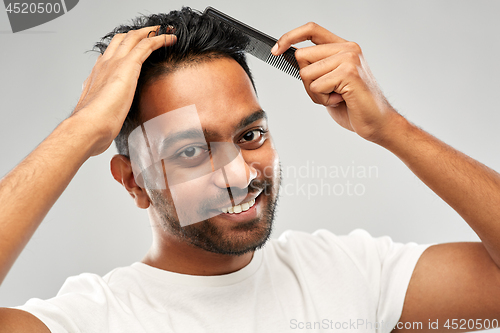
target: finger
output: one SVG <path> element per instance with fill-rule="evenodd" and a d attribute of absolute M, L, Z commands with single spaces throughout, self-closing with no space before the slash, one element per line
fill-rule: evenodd
<path fill-rule="evenodd" d="M 334 55 L 347 52 L 351 52 L 357 54 L 362 54 L 360 47 L 356 43 L 352 42 L 346 42 L 344 43 L 332 43 L 313 46 L 301 48 L 295 52 L 295 56 L 300 68 L 302 68 L 314 63 L 319 62 Z"/>
<path fill-rule="evenodd" d="M 322 76 L 337 69 L 342 63 L 345 66 L 349 64 L 355 68 L 361 66 L 361 55 L 355 52 L 348 51 L 345 51 L 329 56 L 313 62 L 302 68 L 300 72 L 302 79 L 306 82 L 313 81 Z M 305 62 L 308 60 L 303 60 L 301 61 Z"/>
<path fill-rule="evenodd" d="M 349 77 L 352 70 L 352 66 L 346 65 L 343 63 L 337 67 L 334 71 L 329 72 L 313 81 L 311 83 L 308 88 L 308 92 L 316 103 L 328 106 L 337 104 L 343 100 L 345 100 L 344 95 L 350 91 L 349 85 Z"/>
<path fill-rule="evenodd" d="M 291 31 L 286 33 L 278 39 L 277 46 L 273 47 L 272 53 L 275 55 L 279 55 L 288 49 L 292 45 L 304 41 L 309 40 L 318 45 L 318 44 L 337 43 L 345 42 L 347 41 L 337 36 L 326 29 L 313 22 L 308 23 Z"/>
<path fill-rule="evenodd" d="M 347 63 L 353 64 L 353 66 L 357 66 L 358 62 L 347 52 L 342 52 L 316 61 L 302 68 L 300 74 L 305 88 L 312 100 L 316 103 L 324 105 L 329 105 L 338 103 L 343 100 L 338 91 L 339 87 L 338 83 L 331 80 L 332 77 L 339 77 L 342 73 L 338 69 L 342 64 L 345 68 Z"/>
<path fill-rule="evenodd" d="M 113 36 L 113 37 L 111 41 L 107 47 L 105 52 L 104 53 L 107 59 L 114 55 L 115 52 L 127 35 L 127 33 L 118 33 Z M 148 37 L 152 32 L 155 33 L 160 26 L 152 26 L 150 27 L 145 27 L 149 29 L 148 35 L 147 33 L 146 37 Z"/>
<path fill-rule="evenodd" d="M 119 33 L 121 34 L 116 34 L 108 45 L 103 55 L 106 59 L 112 57 L 120 43 L 122 42 L 126 35 L 125 33 Z"/>
<path fill-rule="evenodd" d="M 162 47 L 167 47 L 173 45 L 177 42 L 177 37 L 172 34 L 170 35 L 161 35 L 153 37 L 143 39 L 131 50 L 127 56 L 127 58 L 137 61 L 141 64 L 147 59 L 152 52 Z"/>
<path fill-rule="evenodd" d="M 92 78 L 95 70 L 104 57 L 104 55 L 103 54 L 99 54 L 93 69 L 91 73 L 85 80 L 82 84 L 82 92 L 79 100 L 78 103 L 86 96 L 89 89 L 90 89 L 91 83 Z"/>
<path fill-rule="evenodd" d="M 139 42 L 133 50 L 127 55 L 128 59 L 133 61 L 137 65 L 141 66 L 142 64 L 149 56 L 153 51 L 163 46 L 169 46 L 174 44 L 177 40 L 176 35 L 168 35 L 169 37 L 165 38 L 165 36 L 157 36 L 149 38 L 145 38 Z M 90 75 L 83 84 L 83 90 L 78 103 L 85 99 L 86 96 L 92 85 L 94 79 L 100 70 L 100 66 L 96 64 L 93 69 Z M 124 66 L 125 70 L 121 73 L 126 77 L 131 73 L 127 70 L 137 71 L 137 66 Z M 104 55 L 100 56 L 99 57 L 98 61 L 104 57 Z"/>
<path fill-rule="evenodd" d="M 152 26 L 134 30 L 127 32 L 125 37 L 119 44 L 116 49 L 115 54 L 117 56 L 126 56 L 131 50 L 135 48 L 138 43 L 144 39 L 151 39 L 158 36 L 151 37 L 151 31 L 156 31 L 160 26 Z"/>

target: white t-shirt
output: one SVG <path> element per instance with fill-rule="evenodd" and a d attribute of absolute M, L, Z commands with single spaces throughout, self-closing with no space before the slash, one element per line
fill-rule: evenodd
<path fill-rule="evenodd" d="M 162 270 L 137 262 L 128 267 L 114 269 L 103 277 L 87 273 L 68 278 L 55 298 L 47 300 L 33 299 L 18 308 L 34 314 L 54 333 L 65 332 L 134 332 L 218 332 L 267 332 L 368 332 L 387 333 L 391 331 L 400 317 L 407 287 L 415 265 L 426 245 L 394 243 L 389 237 L 373 238 L 365 231 L 358 229 L 346 236 L 337 236 L 326 230 L 319 230 L 312 234 L 293 231 L 284 232 L 278 239 L 270 240 L 263 249 L 256 251 L 250 263 L 239 271 L 221 276 L 191 276 Z"/>

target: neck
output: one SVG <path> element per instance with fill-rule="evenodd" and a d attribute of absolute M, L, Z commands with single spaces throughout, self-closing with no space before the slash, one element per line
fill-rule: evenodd
<path fill-rule="evenodd" d="M 204 250 L 189 243 L 180 241 L 171 237 L 158 241 L 154 241 L 152 246 L 141 262 L 153 267 L 173 272 L 182 274 L 207 276 L 228 274 L 239 270 L 249 264 L 253 256 L 253 251 L 239 256 L 214 253 Z"/>

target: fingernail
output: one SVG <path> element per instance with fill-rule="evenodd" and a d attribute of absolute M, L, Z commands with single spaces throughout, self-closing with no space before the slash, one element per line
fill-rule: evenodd
<path fill-rule="evenodd" d="M 166 32 L 164 33 L 169 34 L 175 34 L 176 30 L 176 28 L 174 26 L 170 25 L 169 24 L 166 28 Z"/>
<path fill-rule="evenodd" d="M 271 53 L 275 54 L 277 52 L 279 45 L 278 47 L 278 43 L 276 43 L 271 50 Z"/>

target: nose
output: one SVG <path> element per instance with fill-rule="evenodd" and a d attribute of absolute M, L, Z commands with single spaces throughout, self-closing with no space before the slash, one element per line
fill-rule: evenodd
<path fill-rule="evenodd" d="M 232 142 L 227 144 L 233 146 L 232 150 L 237 149 L 234 153 L 235 157 L 225 163 L 220 164 L 218 169 L 213 174 L 213 183 L 220 188 L 235 187 L 243 189 L 247 188 L 251 181 L 257 177 L 257 172 L 255 168 L 247 164 L 238 148 Z M 217 154 L 214 154 L 212 158 L 217 159 Z M 213 165 L 217 165 L 216 160 Z"/>

